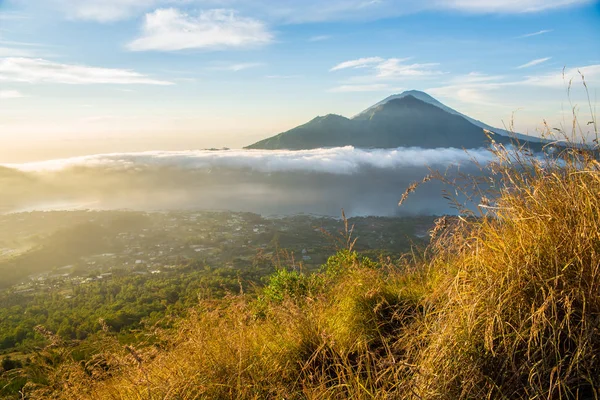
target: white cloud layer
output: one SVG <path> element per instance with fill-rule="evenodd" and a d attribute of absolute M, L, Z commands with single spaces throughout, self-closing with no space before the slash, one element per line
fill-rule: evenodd
<path fill-rule="evenodd" d="M 460 149 L 429 149 L 409 148 L 366 150 L 345 147 L 301 151 L 248 150 L 155 152 L 108 154 L 24 164 L 0 164 L 0 212 L 82 208 L 151 210 L 218 209 L 258 212 L 264 214 L 296 214 L 301 212 L 338 216 L 342 207 L 348 215 L 442 214 L 455 212 L 442 195 L 443 183 L 434 181 L 422 187 L 399 209 L 397 205 L 402 192 L 413 182 L 421 179 L 430 172 L 428 166 L 445 172 L 450 180 L 459 172 L 482 174 L 472 162 L 473 157 L 483 164 L 492 158 L 488 150 L 477 150 L 467 153 Z"/>
<path fill-rule="evenodd" d="M 450 148 L 434 149 L 409 148 L 365 150 L 348 146 L 346 147 L 297 151 L 279 150 L 237 150 L 215 151 L 206 150 L 170 152 L 164 151 L 98 155 L 22 164 L 9 164 L 4 166 L 25 171 L 56 171 L 79 167 L 107 169 L 113 171 L 133 169 L 161 168 L 178 168 L 186 170 L 208 170 L 216 168 L 257 171 L 262 173 L 285 172 L 306 172 L 340 174 L 345 175 L 355 173 L 363 168 L 373 168 L 395 170 L 411 167 L 442 166 L 470 163 L 474 158 L 481 162 L 491 161 L 493 155 L 485 149 L 468 152 L 461 149 Z"/>
<path fill-rule="evenodd" d="M 268 30 L 264 23 L 255 19 L 238 16 L 234 11 L 218 9 L 203 11 L 196 17 L 185 13 L 173 8 L 159 9 L 146 15 L 141 36 L 129 43 L 127 47 L 133 51 L 175 51 L 189 49 L 213 49 L 253 47 L 268 44 L 273 40 L 273 35 Z"/>
<path fill-rule="evenodd" d="M 146 75 L 134 71 L 123 69 L 119 69 L 95 67 L 73 64 L 63 64 L 42 59 L 36 58 L 10 57 L 0 59 L 0 82 L 4 81 L 34 83 L 90 84 L 135 84 L 168 85 L 173 84 L 170 82 L 151 78 Z"/>

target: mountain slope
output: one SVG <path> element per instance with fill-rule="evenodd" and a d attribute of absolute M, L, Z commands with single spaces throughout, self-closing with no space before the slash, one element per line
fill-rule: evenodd
<path fill-rule="evenodd" d="M 265 139 L 247 147 L 253 149 L 291 149 L 295 150 L 316 148 L 323 147 L 333 147 L 340 146 L 340 143 L 346 143 L 359 134 L 358 125 L 351 120 L 345 117 L 333 114 L 329 114 L 322 117 L 317 117 L 307 123 L 272 137 Z"/>
<path fill-rule="evenodd" d="M 376 107 L 392 100 L 402 98 L 409 95 L 440 108 L 443 110 L 453 114 L 461 116 L 473 124 L 479 127 L 490 131 L 500 135 L 530 142 L 535 142 L 544 143 L 543 139 L 535 137 L 512 132 L 502 129 L 493 127 L 483 122 L 470 117 L 451 108 L 440 102 L 428 94 L 424 92 L 416 90 L 410 90 L 399 94 L 390 96 L 378 103 L 357 115 L 353 119 L 359 118 L 364 114 Z"/>
<path fill-rule="evenodd" d="M 486 146 L 490 142 L 483 130 L 498 131 L 478 121 L 469 118 L 445 106 L 423 92 L 411 91 L 400 95 L 392 96 L 364 111 L 351 119 L 331 114 L 322 117 L 318 117 L 303 125 L 246 147 L 250 149 L 284 149 L 297 150 L 350 145 L 363 148 L 385 148 L 408 147 L 437 148 L 444 147 L 467 148 L 478 148 Z M 493 139 L 501 143 L 509 143 L 510 139 L 506 136 L 496 134 Z"/>
<path fill-rule="evenodd" d="M 362 135 L 352 144 L 358 147 L 380 147 L 384 148 L 405 146 L 410 147 L 415 146 L 428 148 L 449 147 L 455 147 L 476 148 L 484 146 L 488 140 L 482 129 L 472 124 L 462 117 L 448 113 L 434 106 L 409 95 L 401 98 L 391 100 L 374 108 L 353 120 L 362 125 L 371 132 L 369 136 Z"/>

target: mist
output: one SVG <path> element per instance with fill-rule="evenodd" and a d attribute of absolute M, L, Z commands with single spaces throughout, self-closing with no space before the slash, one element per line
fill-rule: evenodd
<path fill-rule="evenodd" d="M 402 194 L 411 182 L 421 179 L 433 169 L 446 171 L 450 174 L 480 173 L 473 160 L 483 165 L 492 160 L 494 155 L 484 149 L 466 152 L 460 149 L 431 149 L 409 148 L 367 150 L 349 147 L 299 151 L 273 150 L 212 150 L 168 152 L 115 153 L 22 164 L 5 164 L 0 167 L 0 212 L 58 209 L 129 209 L 142 211 L 207 209 L 257 212 L 264 215 L 309 213 L 338 216 L 342 207 L 349 216 L 375 215 L 384 216 L 411 214 L 445 214 L 455 212 L 442 196 L 443 184 L 431 182 L 421 187 L 399 208 L 397 204 Z"/>

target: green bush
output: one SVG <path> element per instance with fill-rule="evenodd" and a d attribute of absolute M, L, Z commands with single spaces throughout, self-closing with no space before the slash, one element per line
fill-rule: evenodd
<path fill-rule="evenodd" d="M 278 303 L 286 299 L 299 300 L 317 295 L 321 290 L 323 286 L 323 279 L 319 275 L 313 274 L 308 274 L 295 270 L 289 270 L 282 268 L 277 270 L 274 274 L 269 277 L 267 284 L 262 292 L 261 300 Z"/>

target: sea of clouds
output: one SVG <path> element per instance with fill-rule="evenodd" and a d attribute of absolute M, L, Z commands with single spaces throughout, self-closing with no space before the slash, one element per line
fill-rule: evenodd
<path fill-rule="evenodd" d="M 494 159 L 489 150 L 435 149 L 406 148 L 388 149 L 360 149 L 349 147 L 298 151 L 276 150 L 225 150 L 163 151 L 105 154 L 29 163 L 0 165 L 0 211 L 7 212 L 41 209 L 63 209 L 68 208 L 159 210 L 170 209 L 222 209 L 257 212 L 265 215 L 307 213 L 338 216 L 342 207 L 351 215 L 441 214 L 451 212 L 451 206 L 441 196 L 443 185 L 439 183 L 428 184 L 418 191 L 400 208 L 396 205 L 403 192 L 411 182 L 422 179 L 431 169 L 447 171 L 451 174 L 480 172 L 475 163 L 484 164 Z"/>

